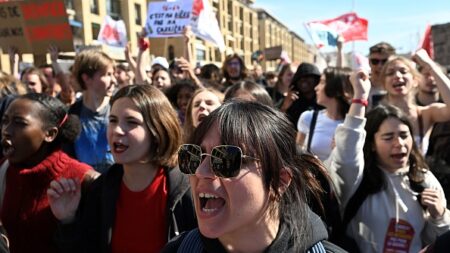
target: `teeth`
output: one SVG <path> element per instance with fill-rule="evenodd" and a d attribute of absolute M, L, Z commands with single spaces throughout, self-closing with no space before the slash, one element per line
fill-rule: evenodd
<path fill-rule="evenodd" d="M 217 209 L 216 208 L 212 209 L 202 208 L 202 211 L 211 213 L 212 212 L 216 211 Z"/>
<path fill-rule="evenodd" d="M 212 195 L 213 194 L 203 193 L 199 193 L 199 197 L 202 198 L 218 198 L 218 196 Z"/>

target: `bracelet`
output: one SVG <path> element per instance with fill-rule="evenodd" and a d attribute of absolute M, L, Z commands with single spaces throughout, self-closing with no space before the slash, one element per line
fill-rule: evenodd
<path fill-rule="evenodd" d="M 355 103 L 360 104 L 366 107 L 368 106 L 368 100 L 366 99 L 355 99 L 355 98 L 350 101 L 353 103 Z"/>

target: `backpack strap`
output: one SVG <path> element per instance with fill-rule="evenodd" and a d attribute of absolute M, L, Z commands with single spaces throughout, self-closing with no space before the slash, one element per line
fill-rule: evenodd
<path fill-rule="evenodd" d="M 310 152 L 310 150 L 312 139 L 314 132 L 315 126 L 316 124 L 319 111 L 318 109 L 314 109 L 311 121 L 310 126 L 308 137 L 307 146 L 307 151 Z"/>
<path fill-rule="evenodd" d="M 419 134 L 420 139 L 420 143 L 417 144 L 417 145 L 421 150 L 422 148 L 424 136 L 424 128 L 423 119 L 422 115 L 418 109 L 417 110 L 418 118 Z"/>
<path fill-rule="evenodd" d="M 177 251 L 177 253 L 199 253 L 203 252 L 203 242 L 202 242 L 198 228 L 196 228 L 186 233 L 188 233 L 184 238 L 180 246 Z"/>

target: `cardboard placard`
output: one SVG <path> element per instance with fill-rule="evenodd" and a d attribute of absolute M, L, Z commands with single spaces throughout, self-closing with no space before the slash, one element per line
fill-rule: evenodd
<path fill-rule="evenodd" d="M 280 59 L 280 57 L 282 53 L 282 46 L 274 46 L 276 47 L 265 48 L 264 51 L 264 58 L 267 60 L 275 60 Z"/>
<path fill-rule="evenodd" d="M 47 53 L 48 46 L 52 44 L 58 47 L 60 51 L 64 52 L 74 51 L 73 44 L 73 38 L 70 26 L 68 22 L 65 6 L 63 0 L 28 0 L 24 1 L 0 2 L 0 46 L 5 52 L 12 46 L 17 48 L 20 53 L 26 53 L 43 54 Z"/>
<path fill-rule="evenodd" d="M 148 10 L 146 23 L 147 37 L 156 38 L 181 36 L 185 26 L 190 24 L 191 20 L 192 10 L 192 0 L 183 0 L 185 1 L 169 2 L 150 2 L 148 5 Z"/>

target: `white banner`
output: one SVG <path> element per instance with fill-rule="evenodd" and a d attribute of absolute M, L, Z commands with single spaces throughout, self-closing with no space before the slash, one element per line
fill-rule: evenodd
<path fill-rule="evenodd" d="M 192 11 L 192 22 L 191 24 L 193 33 L 197 36 L 203 39 L 211 42 L 217 45 L 222 53 L 225 49 L 225 45 L 223 36 L 220 30 L 218 22 L 215 13 L 210 5 L 208 0 L 194 0 Z"/>
<path fill-rule="evenodd" d="M 97 40 L 102 43 L 110 46 L 121 47 L 125 47 L 127 43 L 127 34 L 125 26 L 125 23 L 121 20 L 116 21 L 111 18 L 110 16 L 106 15 L 103 23 L 100 29 Z"/>
<path fill-rule="evenodd" d="M 155 38 L 166 37 L 172 37 L 181 36 L 184 28 L 186 25 L 190 25 L 192 12 L 192 0 L 182 0 L 184 1 L 168 2 L 150 2 L 148 5 L 148 10 L 146 23 L 147 37 Z"/>

